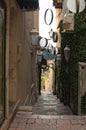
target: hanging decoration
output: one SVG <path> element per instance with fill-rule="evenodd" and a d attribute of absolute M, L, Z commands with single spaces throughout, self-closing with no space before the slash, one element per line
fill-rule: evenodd
<path fill-rule="evenodd" d="M 85 8 L 86 4 L 85 6 L 85 0 L 68 0 L 67 2 L 67 6 L 70 11 L 74 13 L 78 13 L 82 12 Z"/>
<path fill-rule="evenodd" d="M 46 24 L 47 25 L 51 25 L 53 20 L 53 13 L 52 9 L 48 9 L 50 8 L 46 9 L 44 16 L 44 20 Z"/>
<path fill-rule="evenodd" d="M 53 42 L 57 42 L 58 40 L 58 36 L 57 32 L 53 32 L 53 38 L 52 36 Z"/>

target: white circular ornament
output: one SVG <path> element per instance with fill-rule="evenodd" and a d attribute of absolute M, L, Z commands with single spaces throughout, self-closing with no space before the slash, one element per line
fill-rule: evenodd
<path fill-rule="evenodd" d="M 67 2 L 67 6 L 70 11 L 74 13 L 78 13 L 82 12 L 85 8 L 85 0 L 68 0 Z"/>
<path fill-rule="evenodd" d="M 47 39 L 46 38 L 42 38 L 39 40 L 39 44 L 42 48 L 46 46 L 47 44 Z"/>

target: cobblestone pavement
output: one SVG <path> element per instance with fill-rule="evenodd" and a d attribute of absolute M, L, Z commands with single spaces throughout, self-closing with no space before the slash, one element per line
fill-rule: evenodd
<path fill-rule="evenodd" d="M 54 116 L 50 115 L 52 116 L 46 115 L 47 116 L 41 115 L 31 115 L 27 113 L 22 113 L 24 114 L 17 114 L 12 123 L 10 126 L 9 130 L 49 130 L 47 129 L 52 130 L 86 130 L 86 118 L 85 116 L 79 117 L 81 116 L 71 116 L 73 115 L 69 116 Z"/>
<path fill-rule="evenodd" d="M 32 112 L 30 112 L 18 111 L 16 115 L 15 116 L 15 117 L 8 130 L 49 130 L 47 129 L 52 130 L 86 130 L 86 116 L 76 116 L 72 115 L 72 114 L 69 108 L 68 107 L 63 105 L 63 104 L 59 102 L 59 99 L 57 102 L 57 98 L 55 96 L 51 95 L 46 95 L 44 96 L 40 96 L 38 101 L 34 107 Z"/>

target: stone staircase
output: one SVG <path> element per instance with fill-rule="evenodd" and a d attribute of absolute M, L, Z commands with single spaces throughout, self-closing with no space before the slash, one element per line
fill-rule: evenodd
<path fill-rule="evenodd" d="M 33 108 L 32 114 L 33 112 L 33 114 L 42 115 L 72 115 L 72 113 L 70 109 L 67 105 L 64 105 L 64 104 L 59 101 L 61 100 L 57 99 L 58 98 L 54 95 L 51 94 L 53 93 L 44 93 L 46 94 L 42 94 L 41 97 L 40 95 L 37 102 Z"/>

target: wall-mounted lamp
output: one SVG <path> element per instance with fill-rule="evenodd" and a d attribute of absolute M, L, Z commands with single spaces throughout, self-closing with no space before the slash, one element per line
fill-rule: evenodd
<path fill-rule="evenodd" d="M 61 65 L 61 54 L 57 54 L 57 56 L 56 65 L 59 66 Z"/>
<path fill-rule="evenodd" d="M 38 46 L 39 42 L 38 44 L 39 32 L 36 30 L 38 29 L 33 28 L 30 33 L 31 35 L 31 42 L 33 46 Z"/>
<path fill-rule="evenodd" d="M 42 61 L 42 56 L 43 52 L 39 50 L 37 52 L 37 62 L 40 64 Z"/>
<path fill-rule="evenodd" d="M 49 32 L 49 35 L 51 39 L 53 36 L 53 31 L 52 28 Z"/>
<path fill-rule="evenodd" d="M 66 62 L 68 62 L 70 57 L 70 49 L 68 45 L 66 45 L 64 49 L 64 55 Z"/>

